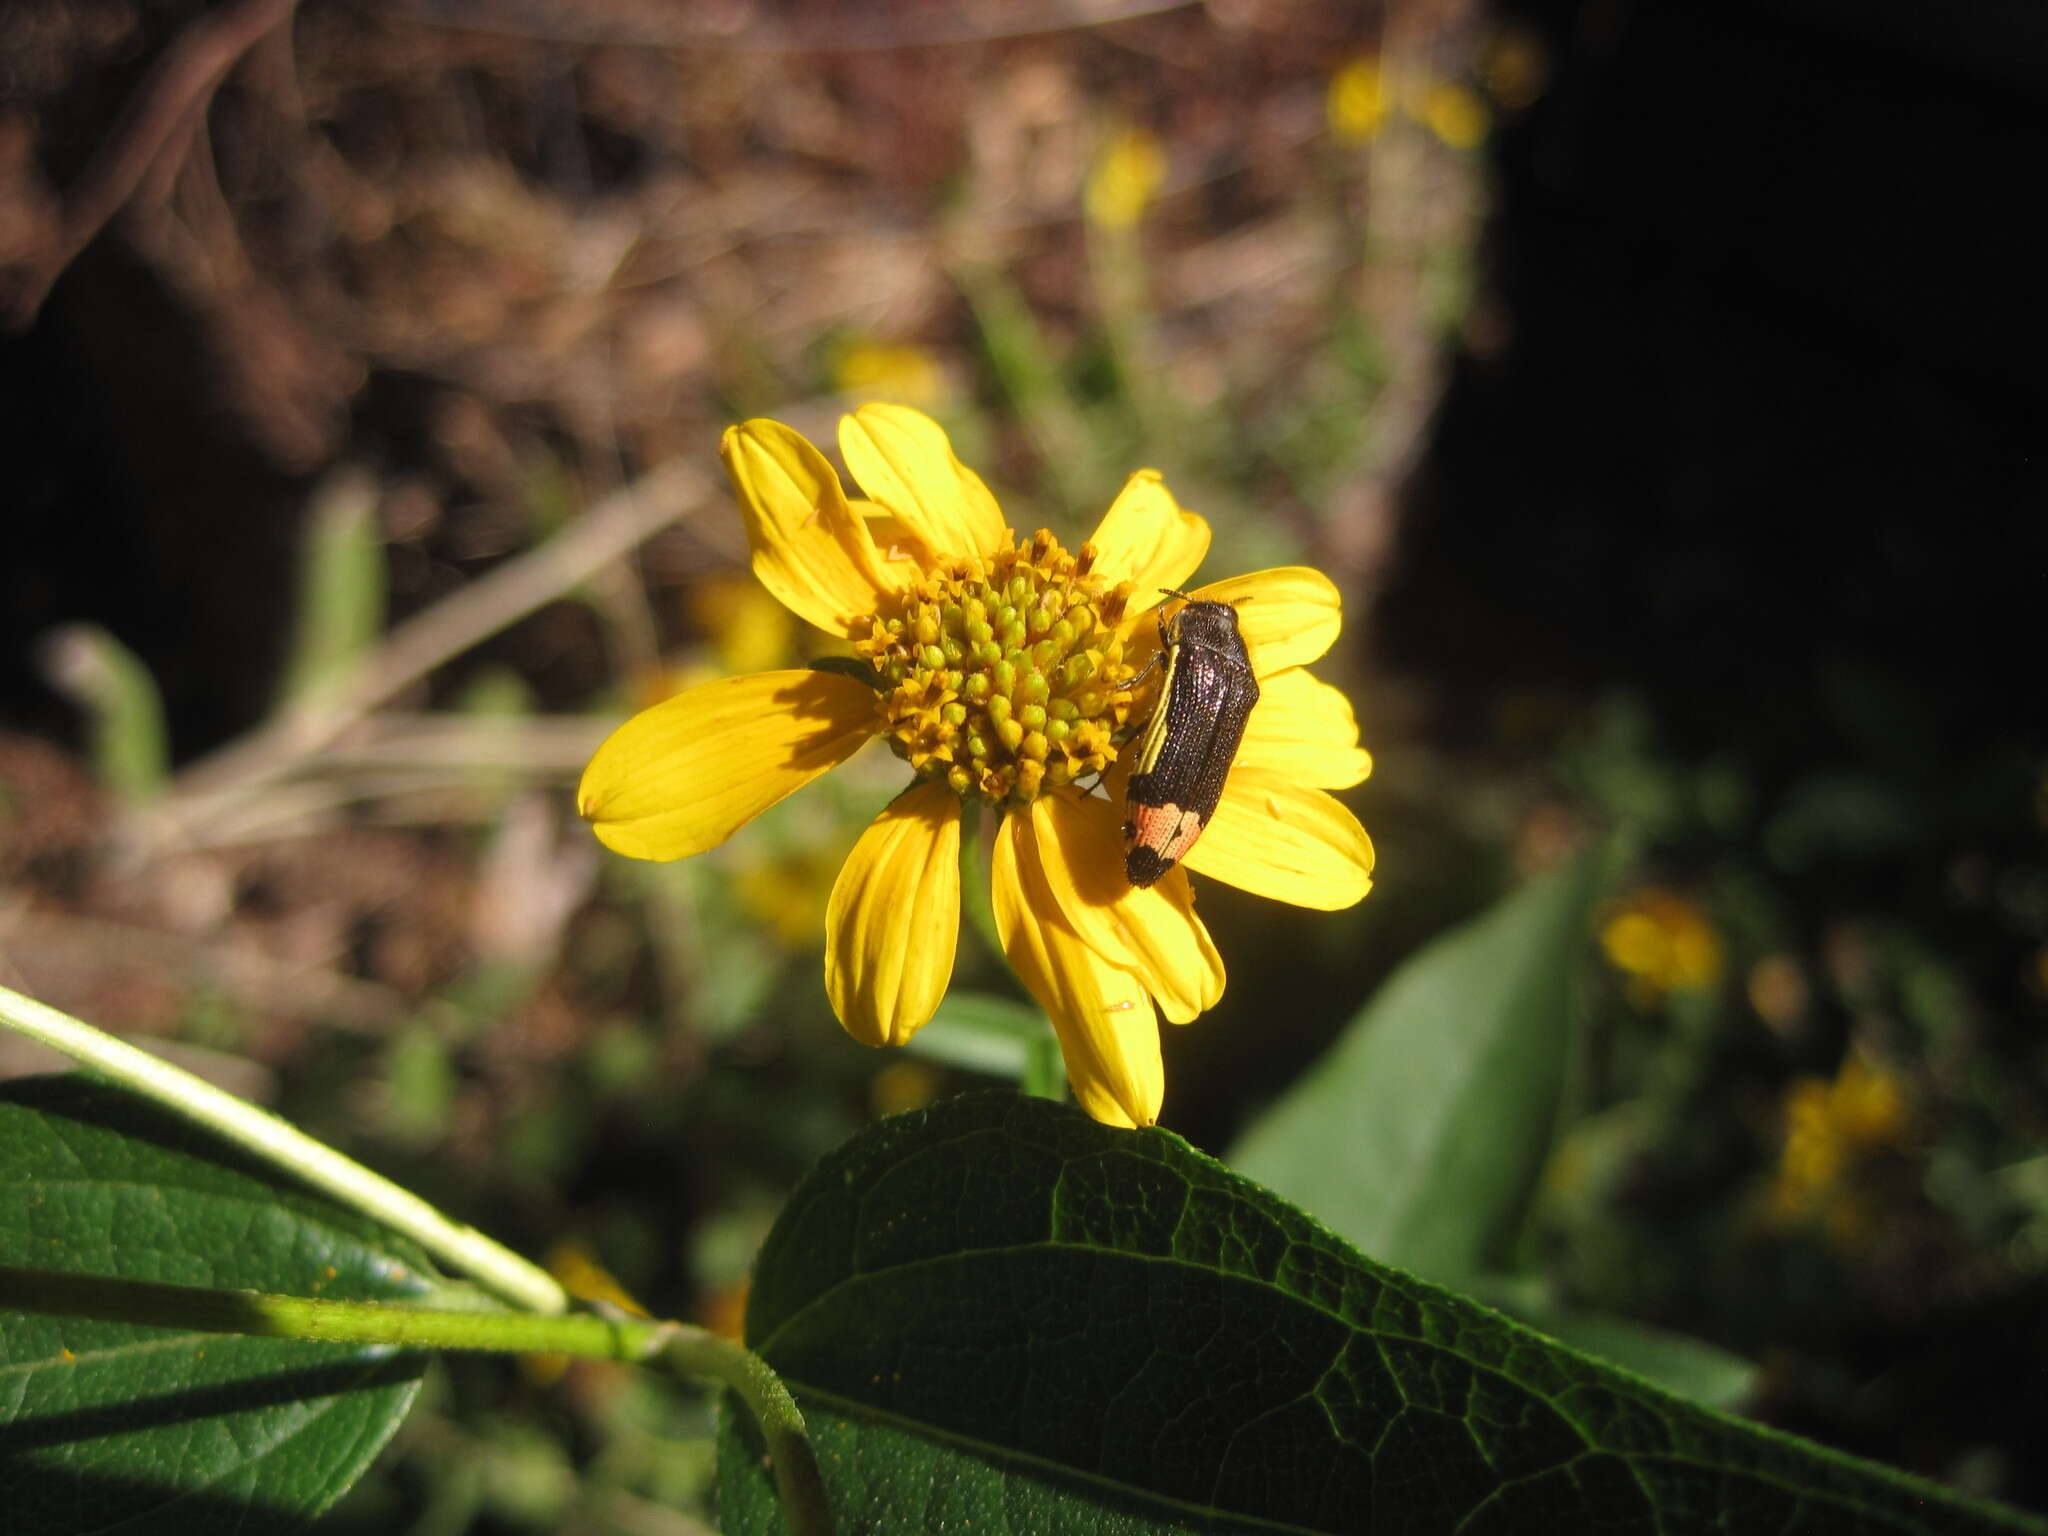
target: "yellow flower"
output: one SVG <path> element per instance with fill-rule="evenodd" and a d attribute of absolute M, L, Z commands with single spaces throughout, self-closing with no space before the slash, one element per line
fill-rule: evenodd
<path fill-rule="evenodd" d="M 603 1302 L 635 1317 L 646 1318 L 652 1315 L 596 1258 L 589 1245 L 572 1238 L 557 1241 L 546 1253 L 546 1266 L 567 1292 L 578 1300 Z"/>
<path fill-rule="evenodd" d="M 942 1074 L 930 1065 L 912 1058 L 899 1058 L 876 1073 L 869 1086 L 870 1105 L 877 1117 L 887 1117 L 926 1107 L 934 1100 L 942 1083 Z"/>
<path fill-rule="evenodd" d="M 838 392 L 859 401 L 882 397 L 936 406 L 950 393 L 943 365 L 931 351 L 912 344 L 892 344 L 871 340 L 854 340 L 839 347 L 832 358 L 833 385 Z"/>
<path fill-rule="evenodd" d="M 1823 1215 L 1832 1234 L 1847 1242 L 1868 1223 L 1854 1176 L 1873 1156 L 1905 1145 L 1913 1136 L 1913 1118 L 1904 1082 L 1898 1074 L 1850 1055 L 1834 1080 L 1804 1075 L 1789 1085 L 1784 1103 L 1785 1139 L 1766 1205 L 1771 1217 L 1784 1225 Z"/>
<path fill-rule="evenodd" d="M 1127 127 L 1111 136 L 1088 173 L 1084 194 L 1085 211 L 1090 222 L 1105 230 L 1128 230 L 1136 225 L 1165 180 L 1166 156 L 1155 136 L 1141 129 Z"/>
<path fill-rule="evenodd" d="M 771 930 L 782 947 L 794 950 L 811 942 L 827 910 L 828 894 L 834 872 L 823 853 L 784 853 L 749 861 L 734 873 L 731 885 L 740 905 L 752 919 Z"/>
<path fill-rule="evenodd" d="M 1210 584 L 1191 595 L 1234 603 L 1262 691 L 1213 819 L 1183 864 L 1150 888 L 1132 888 L 1122 870 L 1122 746 L 1156 702 L 1159 589 L 1183 586 L 1208 550 L 1209 525 L 1178 506 L 1155 470 L 1133 474 L 1089 542 L 1070 554 L 1046 531 L 1019 542 L 981 479 L 958 462 L 937 423 L 904 406 L 868 405 L 840 422 L 839 448 L 871 500 L 851 499 L 820 450 L 785 425 L 758 419 L 729 430 L 723 446 L 762 584 L 803 620 L 850 643 L 873 677 L 804 668 L 733 677 L 696 687 L 630 719 L 602 745 L 583 775 L 578 804 L 603 843 L 633 858 L 677 859 L 717 846 L 747 821 L 880 736 L 916 777 L 861 836 L 828 901 L 825 981 L 836 1015 L 856 1040 L 901 1045 L 936 1012 L 952 975 L 959 922 L 961 817 L 991 806 L 1003 814 L 991 856 L 993 913 L 1009 962 L 1054 1023 L 1078 1101 L 1098 1119 L 1121 1126 L 1154 1122 L 1164 1093 L 1155 1005 L 1172 1022 L 1189 1022 L 1221 997 L 1224 966 L 1195 910 L 1187 869 L 1296 905 L 1330 910 L 1356 903 L 1371 886 L 1372 846 L 1352 814 L 1325 791 L 1359 783 L 1371 769 L 1347 699 L 1305 671 L 1339 634 L 1339 594 L 1319 571 L 1283 567 Z M 1083 790 L 1100 778 L 1110 799 Z"/>
<path fill-rule="evenodd" d="M 1542 39 L 1533 29 L 1511 26 L 1498 30 L 1482 48 L 1478 74 L 1491 100 L 1504 111 L 1517 112 L 1533 104 L 1546 88 L 1550 64 Z"/>
<path fill-rule="evenodd" d="M 1327 88 L 1326 107 L 1330 130 L 1340 142 L 1354 145 L 1369 142 L 1377 133 L 1388 111 L 1388 93 L 1377 56 L 1365 55 L 1347 62 L 1332 75 Z"/>
<path fill-rule="evenodd" d="M 691 621 L 711 639 L 720 663 L 731 670 L 763 670 L 791 657 L 796 635 L 792 616 L 756 583 L 742 575 L 722 573 L 702 578 L 689 590 L 687 606 Z"/>
<path fill-rule="evenodd" d="M 1449 81 L 1431 81 L 1423 93 L 1420 116 L 1425 125 L 1448 147 L 1459 150 L 1471 150 L 1483 141 L 1488 125 L 1486 106 L 1475 93 L 1461 84 Z"/>
<path fill-rule="evenodd" d="M 1471 90 L 1460 83 L 1410 72 L 1404 74 L 1387 72 L 1378 56 L 1366 55 L 1350 60 L 1331 75 L 1326 92 L 1326 113 L 1330 131 L 1340 143 L 1356 146 L 1371 142 L 1383 128 L 1390 113 L 1398 109 L 1406 116 L 1420 121 L 1448 147 L 1467 151 L 1483 141 L 1489 123 L 1485 103 Z"/>
<path fill-rule="evenodd" d="M 578 1239 L 560 1239 L 547 1252 L 545 1262 L 548 1270 L 571 1296 L 581 1301 L 606 1303 L 634 1317 L 647 1318 L 650 1312 L 599 1263 L 590 1248 Z M 552 1386 L 569 1372 L 571 1357 L 562 1353 L 546 1352 L 519 1355 L 519 1366 L 523 1375 L 537 1386 Z"/>
<path fill-rule="evenodd" d="M 1632 977 L 1651 996 L 1671 991 L 1706 989 L 1719 975 L 1721 956 L 1719 939 L 1707 915 L 1691 899 L 1666 888 L 1650 887 L 1636 892 L 1610 909 L 1600 929 L 1600 942 L 1611 963 Z"/>

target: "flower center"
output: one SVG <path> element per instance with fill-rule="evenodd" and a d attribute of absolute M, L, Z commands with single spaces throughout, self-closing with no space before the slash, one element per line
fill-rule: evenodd
<path fill-rule="evenodd" d="M 1046 784 L 1060 785 L 1107 768 L 1116 759 L 1115 737 L 1129 714 L 1128 684 L 1132 676 L 1117 631 L 1132 590 L 1129 581 L 1111 585 L 1091 572 L 1095 550 L 1085 543 L 1075 556 L 1042 529 L 1031 540 L 993 555 L 984 574 L 959 560 L 899 592 L 871 619 L 871 634 L 854 645 L 883 678 L 878 707 L 890 746 L 923 776 L 942 779 L 956 792 L 997 804 L 1030 802 Z"/>

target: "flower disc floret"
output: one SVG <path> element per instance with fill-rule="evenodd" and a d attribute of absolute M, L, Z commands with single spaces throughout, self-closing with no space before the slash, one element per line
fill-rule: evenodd
<path fill-rule="evenodd" d="M 1118 634 L 1133 587 L 1128 581 L 1111 584 L 1094 574 L 1092 545 L 1070 555 L 1047 530 L 1001 551 L 984 561 L 955 560 L 891 596 L 855 646 L 880 675 L 881 733 L 918 774 L 993 804 L 1028 804 L 1044 789 L 1105 771 L 1116 759 L 1115 741 L 1130 714 L 1129 684 L 1133 675 Z"/>

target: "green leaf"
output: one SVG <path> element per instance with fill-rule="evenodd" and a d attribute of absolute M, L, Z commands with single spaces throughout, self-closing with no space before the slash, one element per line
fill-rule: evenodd
<path fill-rule="evenodd" d="M 382 1348 L 254 1339 L 0 1311 L 0 1499 L 10 1536 L 62 1532 L 286 1531 L 299 1529 L 353 1483 L 397 1427 L 416 1390 L 425 1357 Z M 122 1278 L 343 1299 L 419 1298 L 428 1292 L 428 1260 L 409 1243 L 313 1194 L 283 1185 L 154 1105 L 81 1076 L 21 1079 L 0 1086 L 0 1262 Z"/>
<path fill-rule="evenodd" d="M 807 663 L 809 669 L 849 677 L 879 691 L 882 686 L 881 678 L 872 664 L 859 657 L 835 655 L 825 655 L 814 658 Z"/>
<path fill-rule="evenodd" d="M 1624 1367 L 1681 1396 L 1712 1407 L 1734 1408 L 1748 1400 L 1755 1387 L 1758 1368 L 1753 1362 L 1701 1339 L 1614 1314 L 1571 1307 L 1559 1301 L 1541 1279 L 1533 1277 L 1483 1277 L 1461 1288 L 1524 1323 L 1572 1347 Z"/>
<path fill-rule="evenodd" d="M 1454 1285 L 1506 1263 L 1557 1129 L 1573 1035 L 1572 987 L 1603 865 L 1591 852 L 1509 896 L 1486 914 L 1427 946 L 1392 975 L 1325 1058 L 1249 1127 L 1228 1154 L 1233 1167 L 1295 1202 L 1378 1259 Z"/>
<path fill-rule="evenodd" d="M 945 1065 L 1014 1081 L 1026 1094 L 1060 1100 L 1066 1093 L 1065 1064 L 1049 1022 L 1036 1007 L 986 993 L 950 992 L 935 1016 L 909 1041 L 908 1050 Z"/>
<path fill-rule="evenodd" d="M 108 631 L 96 625 L 82 623 L 63 626 L 46 646 L 46 660 L 52 681 L 75 701 L 90 721 L 91 758 L 95 774 L 110 791 L 130 805 L 144 804 L 161 792 L 169 776 L 169 746 L 161 696 L 149 667 Z"/>
<path fill-rule="evenodd" d="M 790 1200 L 760 1256 L 748 1317 L 748 1340 L 799 1394 L 841 1531 L 1218 1532 L 1713 1532 L 1892 1533 L 2048 1531 L 2042 1523 L 1693 1405 L 1563 1347 L 1470 1301 L 1363 1258 L 1325 1228 L 1167 1133 L 1118 1131 L 1041 1100 L 980 1093 L 872 1126 L 822 1162 Z M 757 1442 L 729 1413 L 720 1434 L 721 1516 L 731 1536 L 780 1530 Z"/>
<path fill-rule="evenodd" d="M 382 629 L 387 601 L 387 580 L 376 483 L 366 471 L 346 468 L 318 487 L 307 520 L 306 541 L 300 556 L 299 589 L 295 633 L 280 685 L 281 704 L 313 703 L 348 676 L 376 642 Z"/>
<path fill-rule="evenodd" d="M 915 1054 L 955 1068 L 1013 1080 L 1022 1077 L 1034 1046 L 1052 1036 L 1046 1016 L 1035 1007 L 995 995 L 954 990 L 949 992 L 935 1016 L 913 1037 L 906 1048 Z"/>

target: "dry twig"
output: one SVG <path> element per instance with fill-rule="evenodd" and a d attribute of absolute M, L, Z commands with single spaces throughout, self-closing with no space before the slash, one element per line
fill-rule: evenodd
<path fill-rule="evenodd" d="M 245 54 L 289 20 L 298 0 L 242 0 L 207 12 L 193 21 L 164 52 L 143 82 L 116 129 L 64 197 L 56 243 L 35 267 L 17 271 L 0 313 L 12 328 L 31 325 L 55 281 L 86 246 L 148 183 L 159 190 L 172 187 L 192 150 L 216 89 Z"/>
<path fill-rule="evenodd" d="M 246 820 L 250 807 L 241 803 L 321 753 L 388 699 L 492 634 L 576 588 L 669 523 L 697 508 L 709 496 L 709 484 L 695 467 L 676 460 L 607 497 L 550 540 L 507 563 L 396 628 L 354 674 L 311 705 L 294 710 L 185 770 L 151 811 L 151 820 L 174 841 L 208 841 L 208 826 L 217 820 Z"/>

